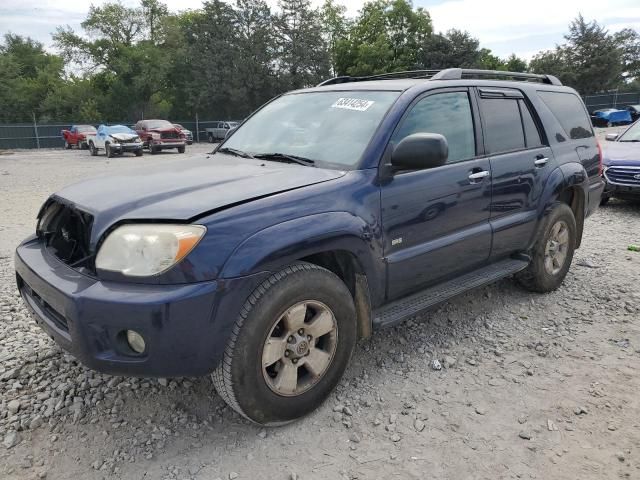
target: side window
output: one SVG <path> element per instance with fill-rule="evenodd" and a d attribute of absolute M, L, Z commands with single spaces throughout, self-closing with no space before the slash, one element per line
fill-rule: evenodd
<path fill-rule="evenodd" d="M 452 163 L 470 159 L 476 155 L 474 127 L 468 92 L 448 92 L 431 95 L 417 102 L 402 122 L 399 128 L 394 134 L 392 142 L 397 143 L 407 136 L 416 133 L 435 133 L 443 135 L 448 140 L 449 152 L 447 163 Z"/>
<path fill-rule="evenodd" d="M 518 100 L 519 105 L 524 128 L 526 144 L 527 148 L 535 148 L 543 145 L 538 128 L 527 105 L 523 100 Z"/>
<path fill-rule="evenodd" d="M 487 150 L 492 154 L 523 149 L 525 148 L 525 141 L 523 128 L 517 99 L 481 99 L 481 108 L 485 126 L 485 138 Z"/>
<path fill-rule="evenodd" d="M 581 139 L 595 136 L 594 135 L 590 119 L 587 114 L 581 99 L 572 93 L 562 92 L 538 91 L 539 96 L 556 118 L 570 139 Z M 567 139 L 558 137 L 559 133 L 556 137 L 560 142 Z"/>

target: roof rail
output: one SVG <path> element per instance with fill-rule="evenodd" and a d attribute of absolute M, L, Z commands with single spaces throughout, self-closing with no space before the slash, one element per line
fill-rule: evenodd
<path fill-rule="evenodd" d="M 451 68 L 442 70 L 415 70 L 395 72 L 366 76 L 338 76 L 321 82 L 317 86 L 323 86 L 362 81 L 381 80 L 400 79 L 404 78 L 413 79 L 448 80 L 457 80 L 467 78 L 501 78 L 505 80 L 532 81 L 561 86 L 561 82 L 557 77 L 550 75 L 490 70 Z"/>
<path fill-rule="evenodd" d="M 562 86 L 561 81 L 556 77 L 552 75 L 547 75 L 527 73 L 490 70 L 471 69 L 451 68 L 440 71 L 432 76 L 430 80 L 453 80 L 467 78 L 484 78 L 482 77 L 492 78 L 501 77 L 507 80 L 534 81 L 554 85 Z"/>
<path fill-rule="evenodd" d="M 380 74 L 365 76 L 340 76 L 328 79 L 317 85 L 318 86 L 322 86 L 362 81 L 382 80 L 409 78 L 419 79 L 420 78 L 427 79 L 431 78 L 442 70 L 412 70 L 410 71 L 403 71 Z"/>

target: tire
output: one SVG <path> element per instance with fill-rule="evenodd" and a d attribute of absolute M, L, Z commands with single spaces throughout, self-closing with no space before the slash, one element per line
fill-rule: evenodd
<path fill-rule="evenodd" d="M 65 139 L 64 145 L 64 149 L 71 149 L 72 147 L 72 145 L 66 140 Z"/>
<path fill-rule="evenodd" d="M 555 202 L 544 220 L 537 239 L 532 251 L 532 260 L 528 267 L 516 275 L 518 282 L 525 288 L 531 291 L 542 293 L 553 291 L 561 285 L 571 265 L 576 243 L 576 224 L 573 212 L 567 204 Z M 566 242 L 563 256 L 563 249 L 559 246 L 554 247 L 553 241 L 562 231 L 566 231 Z M 558 260 L 563 257 L 562 262 Z M 560 257 L 554 256 L 560 254 Z"/>
<path fill-rule="evenodd" d="M 599 205 L 602 206 L 606 205 L 609 201 L 611 197 L 609 196 L 604 196 L 604 194 L 601 198 Z"/>
<path fill-rule="evenodd" d="M 159 153 L 160 150 L 158 148 L 151 146 L 148 148 L 150 149 L 150 153 L 154 155 L 158 153 Z"/>
<path fill-rule="evenodd" d="M 184 147 L 186 146 L 182 146 L 177 148 L 178 152 L 182 154 L 183 153 L 185 153 L 186 148 Z"/>
<path fill-rule="evenodd" d="M 311 412 L 321 405 L 340 380 L 348 364 L 357 339 L 356 315 L 353 299 L 345 284 L 333 273 L 319 266 L 303 262 L 293 264 L 274 274 L 256 288 L 246 301 L 235 323 L 221 362 L 211 376 L 217 391 L 229 406 L 251 421 L 263 425 L 275 426 L 291 422 Z M 320 312 L 323 312 L 322 331 L 326 330 L 327 322 L 335 329 L 315 337 L 306 337 L 312 330 Z M 266 344 L 271 342 L 279 346 L 273 357 L 275 363 L 263 366 Z M 291 372 L 295 371 L 293 382 L 279 381 L 285 371 Z M 318 374 L 314 376 L 307 365 L 319 366 Z M 298 316 L 285 314 L 293 311 L 298 312 Z M 291 344 L 291 332 L 297 337 Z M 281 382 L 285 387 L 277 391 Z M 288 321 L 294 330 L 286 326 Z"/>
<path fill-rule="evenodd" d="M 607 121 L 606 126 L 607 127 L 609 128 L 614 126 L 613 122 Z"/>
<path fill-rule="evenodd" d="M 139 157 L 143 155 L 143 150 L 141 149 L 135 151 L 135 156 Z"/>
<path fill-rule="evenodd" d="M 208 143 L 214 143 L 214 138 L 212 133 L 209 133 L 208 136 Z"/>
<path fill-rule="evenodd" d="M 90 152 L 91 156 L 97 156 L 98 152 L 96 147 L 95 146 L 93 142 L 90 142 L 89 145 Z"/>
<path fill-rule="evenodd" d="M 106 143 L 105 146 L 105 151 L 107 158 L 112 158 L 114 157 L 114 153 L 112 151 L 109 143 Z"/>

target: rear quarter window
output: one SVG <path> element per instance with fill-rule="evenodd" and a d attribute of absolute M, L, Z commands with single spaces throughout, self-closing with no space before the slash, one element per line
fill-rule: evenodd
<path fill-rule="evenodd" d="M 592 125 L 581 100 L 576 94 L 565 92 L 537 91 L 539 96 L 556 118 L 569 138 L 574 140 L 588 138 L 594 136 Z M 558 141 L 563 141 L 567 139 L 556 137 Z"/>

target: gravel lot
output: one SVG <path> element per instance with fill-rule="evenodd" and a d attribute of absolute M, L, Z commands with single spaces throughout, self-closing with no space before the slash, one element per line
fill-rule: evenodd
<path fill-rule="evenodd" d="M 300 422 L 281 428 L 264 430 L 249 424 L 225 406 L 207 379 L 128 379 L 91 372 L 59 349 L 31 320 L 15 289 L 12 256 L 17 243 L 34 230 L 36 211 L 48 194 L 69 183 L 137 165 L 184 161 L 185 156 L 210 151 L 211 145 L 189 147 L 186 155 L 170 153 L 110 159 L 90 157 L 87 151 L 22 151 L 0 156 L 0 440 L 0 478 L 95 479 L 284 479 L 509 479 L 513 478 L 564 479 L 640 478 L 640 254 L 626 250 L 630 243 L 640 243 L 640 207 L 613 200 L 587 221 L 584 240 L 563 287 L 549 295 L 525 293 L 511 279 L 468 293 L 417 319 L 360 343 L 344 381 L 322 408 Z M 435 359 L 442 364 L 440 371 L 432 368 Z"/>

